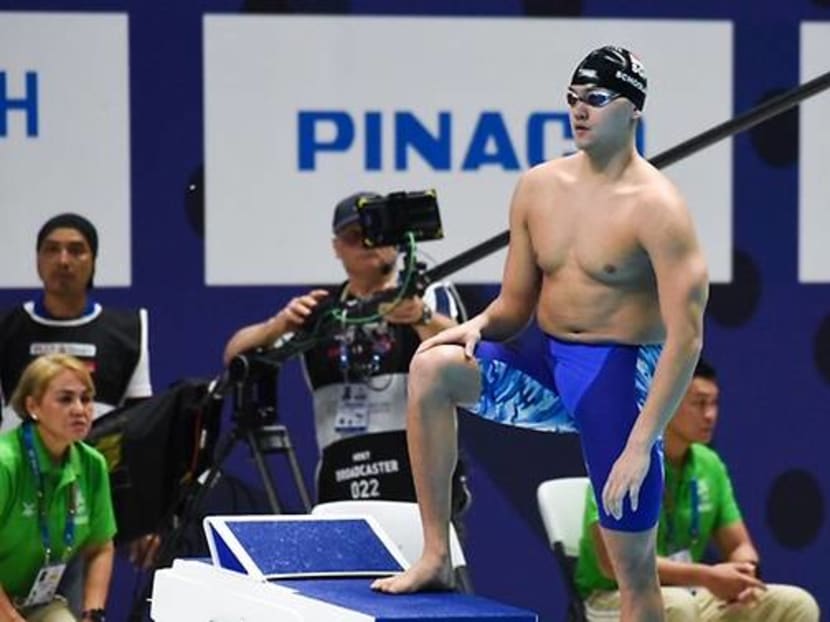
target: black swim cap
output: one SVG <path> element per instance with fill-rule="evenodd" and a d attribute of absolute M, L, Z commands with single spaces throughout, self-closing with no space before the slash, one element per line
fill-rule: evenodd
<path fill-rule="evenodd" d="M 579 85 L 588 84 L 593 84 L 619 93 L 633 103 L 637 109 L 642 110 L 645 102 L 647 83 L 647 79 L 644 67 L 641 61 L 628 50 L 615 46 L 604 46 L 589 53 L 580 63 L 574 72 L 571 83 Z"/>

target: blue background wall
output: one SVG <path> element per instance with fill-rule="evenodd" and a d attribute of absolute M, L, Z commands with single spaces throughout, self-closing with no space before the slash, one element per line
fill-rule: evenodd
<path fill-rule="evenodd" d="M 151 314 L 151 361 L 156 390 L 183 376 L 212 376 L 220 372 L 222 346 L 236 327 L 266 317 L 303 289 L 203 286 L 202 197 L 203 146 L 201 28 L 204 12 L 262 12 L 621 17 L 732 20 L 735 26 L 734 97 L 736 114 L 799 82 L 799 22 L 830 19 L 829 0 L 753 1 L 674 0 L 621 3 L 608 0 L 482 0 L 465 2 L 353 0 L 310 1 L 214 0 L 200 2 L 149 0 L 0 0 L 2 10 L 113 11 L 129 13 L 132 176 L 133 287 L 96 291 L 97 298 L 105 304 L 149 307 Z M 814 592 L 825 610 L 830 610 L 830 539 L 825 518 L 825 500 L 830 490 L 826 444 L 830 431 L 830 285 L 799 285 L 797 279 L 798 113 L 793 111 L 735 139 L 734 162 L 735 275 L 732 284 L 715 286 L 707 316 L 706 354 L 720 369 L 723 389 L 721 422 L 714 442 L 730 465 L 745 518 L 761 551 L 766 580 L 797 582 Z M 576 438 L 539 435 L 465 419 L 461 423 L 463 444 L 470 464 L 474 503 L 466 518 L 469 559 L 477 592 L 539 611 L 545 621 L 562 620 L 564 600 L 558 572 L 544 540 L 534 501 L 535 487 L 543 478 L 581 471 Z M 287 365 L 281 378 L 281 417 L 292 433 L 307 481 L 311 484 L 316 456 L 308 397 L 296 361 Z M 135 576 L 123 560 L 119 563 L 110 610 L 114 621 L 123 619 Z M 242 447 L 228 461 L 228 470 L 257 490 L 262 488 Z M 300 507 L 283 461 L 271 458 L 277 485 L 288 507 Z M 471 307 L 485 303 L 495 290 L 465 287 Z M 1 290 L 0 307 L 32 295 L 30 291 Z M 700 67 L 701 97 L 705 97 L 706 67 Z"/>

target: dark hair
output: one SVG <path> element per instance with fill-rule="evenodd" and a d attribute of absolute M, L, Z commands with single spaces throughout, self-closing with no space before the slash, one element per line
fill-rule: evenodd
<path fill-rule="evenodd" d="M 63 213 L 51 218 L 42 226 L 37 235 L 36 248 L 39 251 L 46 237 L 54 230 L 58 228 L 69 228 L 77 230 L 85 239 L 90 248 L 94 259 L 97 258 L 98 248 L 98 237 L 97 232 L 94 226 L 89 220 L 82 216 L 74 213 Z"/>
<path fill-rule="evenodd" d="M 709 363 L 705 358 L 700 357 L 693 374 L 694 377 L 699 377 L 713 381 L 717 380 L 717 372 L 713 365 Z"/>
<path fill-rule="evenodd" d="M 36 251 L 40 252 L 42 245 L 49 234 L 56 229 L 61 228 L 67 228 L 76 230 L 84 237 L 91 251 L 93 262 L 92 273 L 86 287 L 90 290 L 93 286 L 95 267 L 94 263 L 97 258 L 98 250 L 98 235 L 95 226 L 87 219 L 79 214 L 71 213 L 63 213 L 49 219 L 40 229 L 37 235 L 36 246 Z"/>

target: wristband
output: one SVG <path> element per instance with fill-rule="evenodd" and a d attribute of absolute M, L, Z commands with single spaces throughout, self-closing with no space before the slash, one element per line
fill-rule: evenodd
<path fill-rule="evenodd" d="M 83 620 L 88 620 L 92 622 L 106 622 L 105 609 L 101 608 L 91 608 L 83 611 L 81 618 Z"/>
<path fill-rule="evenodd" d="M 422 310 L 422 315 L 416 323 L 418 325 L 425 326 L 429 324 L 432 320 L 433 316 L 433 311 L 431 307 L 424 302 Z"/>

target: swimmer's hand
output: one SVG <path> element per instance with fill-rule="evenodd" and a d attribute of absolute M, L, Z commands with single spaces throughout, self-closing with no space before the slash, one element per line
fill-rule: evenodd
<path fill-rule="evenodd" d="M 481 340 L 481 333 L 480 329 L 474 321 L 469 321 L 446 329 L 423 341 L 417 349 L 416 354 L 425 351 L 438 345 L 449 344 L 458 345 L 462 346 L 466 357 L 470 359 L 474 357 L 476 346 Z"/>
<path fill-rule="evenodd" d="M 623 451 L 613 465 L 602 491 L 602 503 L 605 512 L 617 520 L 621 519 L 623 514 L 623 504 L 625 497 L 629 495 L 632 511 L 636 512 L 638 508 L 640 489 L 650 466 L 651 447 L 626 445 Z"/>

